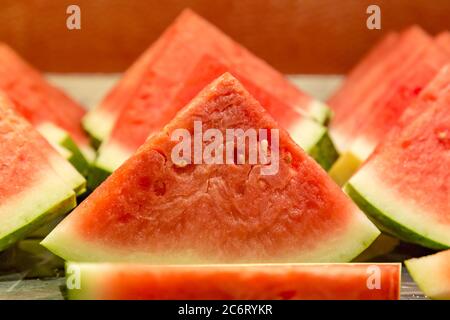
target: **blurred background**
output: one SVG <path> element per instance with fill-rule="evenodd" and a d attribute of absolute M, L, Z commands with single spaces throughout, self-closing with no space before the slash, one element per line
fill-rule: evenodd
<path fill-rule="evenodd" d="M 7 43 L 34 65 L 45 72 L 120 72 L 126 69 L 137 56 L 155 40 L 183 8 L 189 7 L 212 22 L 242 44 L 280 70 L 285 73 L 334 74 L 345 73 L 382 35 L 391 30 L 399 30 L 412 24 L 419 24 L 431 34 L 450 28 L 450 0 L 256 0 L 60 0 L 0 0 L 0 41 Z M 66 26 L 67 7 L 73 3 L 81 8 L 81 30 L 68 30 Z M 369 30 L 366 26 L 367 15 L 366 10 L 371 3 L 381 7 L 381 30 Z"/>

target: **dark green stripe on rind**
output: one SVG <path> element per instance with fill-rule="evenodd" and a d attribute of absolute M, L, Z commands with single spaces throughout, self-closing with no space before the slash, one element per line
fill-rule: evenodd
<path fill-rule="evenodd" d="M 84 176 L 86 177 L 88 173 L 89 169 L 89 163 L 86 158 L 85 158 L 76 144 L 72 139 L 72 138 L 68 136 L 62 141 L 61 146 L 65 148 L 71 152 L 71 156 L 68 160 L 77 170 L 79 172 Z"/>
<path fill-rule="evenodd" d="M 87 186 L 89 191 L 92 191 L 100 185 L 103 181 L 107 179 L 109 175 L 111 175 L 112 172 L 98 166 L 94 163 L 90 168 L 90 170 L 87 179 Z"/>
<path fill-rule="evenodd" d="M 423 236 L 412 230 L 402 225 L 390 217 L 389 217 L 388 213 L 384 213 L 374 205 L 368 201 L 358 192 L 356 188 L 351 185 L 351 183 L 347 183 L 344 187 L 345 192 L 347 193 L 360 208 L 363 211 L 396 236 L 402 240 L 424 246 L 433 249 L 447 249 L 449 246 L 435 241 Z"/>
<path fill-rule="evenodd" d="M 55 218 L 68 212 L 76 206 L 76 198 L 73 193 L 58 204 L 46 211 L 41 214 L 33 220 L 28 222 L 24 222 L 24 225 L 15 230 L 4 237 L 0 239 L 0 252 L 16 242 L 24 238 L 29 234 L 48 222 L 52 221 Z"/>
<path fill-rule="evenodd" d="M 331 168 L 335 161 L 338 159 L 339 155 L 327 131 L 325 133 L 318 142 L 312 149 L 308 151 L 308 154 L 318 162 L 321 166 L 323 168 L 327 171 Z"/>

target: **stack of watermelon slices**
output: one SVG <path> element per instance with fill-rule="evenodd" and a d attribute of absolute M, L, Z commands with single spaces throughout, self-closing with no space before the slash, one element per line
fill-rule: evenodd
<path fill-rule="evenodd" d="M 361 76 L 359 82 L 352 84 L 351 80 L 330 102 L 336 112 L 336 116 L 331 126 L 331 132 L 342 154 L 331 170 L 330 175 L 341 185 L 345 183 L 359 166 L 372 152 L 378 143 L 396 122 L 406 108 L 444 65 L 450 61 L 450 55 L 434 40 L 415 26 L 399 36 L 398 44 L 386 52 L 386 58 L 367 68 L 365 76 Z M 387 47 L 383 41 L 378 47 Z M 375 48 L 375 52 L 382 49 Z"/>
<path fill-rule="evenodd" d="M 0 44 L 0 89 L 14 102 L 16 110 L 44 135 L 51 144 L 86 177 L 89 165 L 96 155 L 90 146 L 89 141 L 81 126 L 81 120 L 85 113 L 85 109 L 46 81 L 39 72 L 25 62 L 10 48 L 4 44 Z"/>
<path fill-rule="evenodd" d="M 297 146 L 290 137 L 232 75 L 226 73 L 208 85 L 161 130 L 152 135 L 136 152 L 43 240 L 43 245 L 66 260 L 78 262 L 67 263 L 66 270 L 70 298 L 95 299 L 372 299 L 399 299 L 401 264 L 294 264 L 300 262 L 343 262 L 352 260 L 376 239 L 380 232 L 327 175 L 323 169 Z M 258 141 L 260 149 L 263 144 L 271 156 L 279 149 L 279 169 L 274 175 L 264 175 L 262 164 L 194 164 L 174 161 L 172 153 L 179 141 L 172 140 L 173 133 L 184 130 L 192 134 L 198 121 L 202 122 L 202 132 L 217 128 L 224 135 L 228 129 L 270 130 L 269 139 Z M 379 275 L 376 288 L 371 288 L 370 277 L 372 273 Z M 179 103 L 191 94 L 187 91 L 180 91 Z M 210 143 L 203 141 L 202 147 L 205 151 Z M 190 157 L 195 157 L 195 151 L 189 151 Z M 280 140 L 273 140 L 276 131 Z M 249 148 L 242 154 L 249 155 Z"/>
<path fill-rule="evenodd" d="M 185 10 L 166 31 L 128 71 L 123 78 L 100 105 L 88 114 L 83 121 L 86 129 L 94 137 L 102 142 L 89 184 L 95 186 L 128 159 L 150 134 L 162 128 L 177 112 L 173 105 L 184 106 L 176 101 L 180 87 L 195 76 L 194 70 L 199 70 L 206 54 L 219 59 L 226 71 L 239 73 L 238 79 L 245 78 L 246 86 L 254 97 L 265 105 L 272 105 L 271 113 L 277 121 L 288 113 L 292 116 L 288 129 L 296 140 L 304 148 L 327 170 L 336 159 L 337 154 L 323 124 L 327 122 L 330 116 L 328 108 L 323 104 L 301 92 L 281 75 L 264 62 L 236 43 L 213 26 L 189 10 Z M 197 89 L 202 87 L 220 74 L 211 73 Z M 199 92 L 191 89 L 192 93 L 189 99 Z"/>
<path fill-rule="evenodd" d="M 16 113 L 13 104 L 3 94 L 0 98 L 0 150 L 1 156 L 0 163 L 0 251 L 4 250 L 19 240 L 27 236 L 41 226 L 72 209 L 76 204 L 76 195 L 82 193 L 85 187 L 85 180 L 72 165 L 62 158 L 42 136 L 24 119 Z"/>

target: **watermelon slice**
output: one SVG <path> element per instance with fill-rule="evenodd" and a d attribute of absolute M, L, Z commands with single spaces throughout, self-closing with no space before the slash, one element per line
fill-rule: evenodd
<path fill-rule="evenodd" d="M 165 86 L 165 95 L 170 96 L 171 88 L 182 82 L 189 72 L 197 63 L 203 54 L 208 53 L 214 56 L 220 56 L 229 61 L 238 69 L 247 74 L 262 87 L 270 90 L 283 101 L 292 105 L 303 113 L 322 123 L 326 122 L 330 116 L 330 110 L 322 103 L 315 100 L 299 90 L 279 73 L 223 33 L 218 29 L 187 8 L 164 33 L 161 38 L 156 41 L 126 73 L 123 78 L 98 107 L 89 112 L 83 121 L 86 130 L 97 140 L 102 141 L 109 136 L 118 117 L 123 109 L 132 108 L 132 104 L 140 104 L 138 100 L 146 96 L 148 105 L 160 106 L 159 94 L 153 99 L 149 96 L 156 85 L 156 90 L 160 90 L 158 86 Z M 139 97 L 138 88 L 144 86 L 142 83 L 150 73 L 151 77 L 156 77 L 147 91 Z"/>
<path fill-rule="evenodd" d="M 85 110 L 79 105 L 59 90 L 48 83 L 41 75 L 38 71 L 24 61 L 10 48 L 6 45 L 0 43 L 0 90 L 4 91 L 15 104 L 17 111 L 36 127 L 52 125 L 59 128 L 58 132 L 54 131 L 49 132 L 46 137 L 52 144 L 59 144 L 64 148 L 68 149 L 73 157 L 69 159 L 76 168 L 83 174 L 87 173 L 88 165 L 88 160 L 92 161 L 95 155 L 92 149 L 89 145 L 89 140 L 81 128 L 81 118 L 85 115 Z M 51 133 L 57 134 L 53 137 Z M 65 133 L 61 137 L 61 132 Z"/>
<path fill-rule="evenodd" d="M 220 265 L 190 266 L 152 266 L 141 264 L 111 264 L 67 263 L 66 269 L 69 299 L 108 300 L 218 300 L 353 300 L 399 300 L 400 288 L 401 264 L 397 263 L 375 264 L 297 264 Z M 80 282 L 78 288 L 74 276 L 79 276 Z"/>
<path fill-rule="evenodd" d="M 360 85 L 360 81 L 364 81 L 366 74 L 370 72 L 374 66 L 380 63 L 380 57 L 387 55 L 392 51 L 399 40 L 399 34 L 392 32 L 386 36 L 369 51 L 349 73 L 341 87 L 329 98 L 328 103 L 332 108 L 335 113 L 340 113 L 339 108 L 346 108 L 348 97 L 354 96 L 354 90 Z"/>
<path fill-rule="evenodd" d="M 346 182 L 364 160 L 366 160 L 391 127 L 393 127 L 400 117 L 403 112 L 417 96 L 420 92 L 434 77 L 443 66 L 450 61 L 450 55 L 445 52 L 435 45 L 430 45 L 424 52 L 419 55 L 417 61 L 400 75 L 395 83 L 392 83 L 390 87 L 385 89 L 383 95 L 370 105 L 371 111 L 370 118 L 354 132 L 354 138 L 349 149 L 330 171 L 330 175 L 339 183 Z M 346 176 L 342 171 L 348 172 Z M 349 167 L 355 170 L 348 170 Z"/>
<path fill-rule="evenodd" d="M 377 104 L 377 100 L 385 98 L 386 94 L 401 76 L 413 66 L 419 59 L 418 57 L 430 46 L 432 45 L 433 39 L 416 26 L 407 30 L 401 34 L 397 44 L 390 54 L 388 52 L 382 60 L 367 71 L 365 77 L 357 82 L 353 87 L 347 90 L 348 94 L 340 100 L 342 104 L 336 104 L 331 105 L 335 114 L 330 130 L 333 139 L 339 152 L 343 153 L 348 150 L 354 138 L 356 133 L 374 111 L 374 105 Z"/>
<path fill-rule="evenodd" d="M 450 54 L 450 32 L 446 31 L 445 31 L 436 36 L 436 40 L 435 40 L 438 45 L 445 50 Z"/>
<path fill-rule="evenodd" d="M 132 155 L 139 146 L 144 143 L 149 134 L 159 130 L 174 117 L 176 113 L 194 97 L 202 88 L 227 71 L 231 72 L 267 110 L 283 128 L 287 129 L 293 139 L 325 169 L 329 169 L 338 156 L 324 126 L 306 117 L 296 109 L 281 100 L 270 91 L 256 83 L 233 66 L 209 55 L 205 55 L 182 84 L 177 89 L 170 102 L 166 104 L 161 104 L 156 108 L 152 108 L 145 103 L 140 102 L 127 110 L 120 116 L 120 120 L 115 127 L 110 139 L 101 146 L 99 156 L 94 165 L 89 180 L 89 186 L 96 186 Z M 157 95 L 153 86 L 149 85 L 146 90 L 152 89 L 152 94 L 156 99 Z M 163 101 L 165 89 L 163 87 L 159 101 Z M 148 81 L 152 82 L 153 78 L 149 76 Z"/>
<path fill-rule="evenodd" d="M 272 138 L 277 133 L 277 125 L 256 100 L 250 96 L 236 79 L 229 74 L 225 74 L 207 87 L 160 132 L 151 136 L 132 158 L 118 169 L 71 214 L 46 237 L 42 244 L 58 255 L 70 261 L 143 261 L 154 264 L 174 263 L 181 264 L 203 263 L 295 262 L 350 261 L 368 246 L 380 234 L 376 228 L 328 177 L 325 171 L 293 142 L 285 131 L 279 130 L 279 162 L 274 158 L 272 164 L 279 164 L 277 173 L 263 176 L 262 165 L 238 164 L 190 164 L 172 160 L 171 154 L 178 143 L 170 139 L 176 129 L 194 131 L 194 121 L 202 121 L 204 131 L 214 128 L 226 134 L 226 129 L 268 129 Z M 265 140 L 258 145 L 276 155 L 277 142 Z M 246 147 L 245 155 L 253 150 Z"/>
<path fill-rule="evenodd" d="M 450 300 L 450 250 L 446 250 L 435 254 L 419 258 L 410 259 L 405 261 L 405 264 L 409 272 L 413 279 L 418 285 L 425 295 L 433 299 Z"/>
<path fill-rule="evenodd" d="M 405 240 L 427 247 L 440 249 L 450 247 L 450 178 L 448 171 L 450 164 L 450 69 L 446 66 L 420 95 L 414 104 L 405 111 L 405 115 L 380 144 L 368 160 L 350 180 L 346 187 L 348 193 L 365 212 L 369 214 L 387 229 Z"/>
<path fill-rule="evenodd" d="M 67 212 L 75 206 L 75 194 L 72 190 L 53 169 L 54 165 L 43 151 L 42 147 L 46 145 L 52 150 L 43 137 L 40 142 L 34 135 L 32 128 L 9 108 L 0 102 L 0 159 L 0 252 L 48 221 L 59 215 Z M 45 144 L 41 143 L 42 139 Z"/>
<path fill-rule="evenodd" d="M 65 181 L 67 185 L 75 191 L 77 195 L 83 194 L 86 190 L 86 179 L 50 145 L 48 141 L 43 138 L 29 123 L 14 111 L 15 109 L 14 105 L 5 95 L 0 93 L 0 110 L 4 113 L 1 121 L 15 123 L 14 134 L 19 135 L 23 138 L 28 139 L 34 143 L 48 161 L 54 171 Z"/>

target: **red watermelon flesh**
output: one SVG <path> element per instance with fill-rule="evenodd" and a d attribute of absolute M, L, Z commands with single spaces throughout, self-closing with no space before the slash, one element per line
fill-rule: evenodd
<path fill-rule="evenodd" d="M 369 120 L 357 131 L 356 138 L 352 145 L 351 150 L 360 160 L 365 160 L 383 137 L 397 121 L 403 112 L 417 96 L 421 91 L 436 75 L 443 66 L 450 61 L 450 55 L 445 52 L 438 47 L 433 45 L 427 48 L 425 52 L 420 56 L 417 62 L 410 69 L 405 72 L 399 80 L 392 85 L 382 98 L 377 101 L 372 108 L 373 112 L 370 116 Z"/>
<path fill-rule="evenodd" d="M 342 86 L 332 96 L 328 101 L 329 105 L 332 107 L 334 112 L 338 112 L 337 110 L 347 104 L 347 100 L 349 96 L 353 95 L 353 91 L 355 86 L 357 87 L 359 83 L 373 67 L 383 61 L 382 57 L 384 57 L 393 51 L 399 39 L 399 34 L 392 32 L 386 36 L 369 51 L 348 74 Z"/>
<path fill-rule="evenodd" d="M 15 113 L 4 98 L 0 96 L 0 227 L 0 251 L 4 249 L 25 236 L 30 232 L 37 228 L 47 219 L 54 218 L 56 214 L 64 214 L 75 206 L 75 194 L 57 172 L 53 168 L 54 163 L 51 158 L 45 151 L 47 147 L 53 150 L 28 123 Z"/>
<path fill-rule="evenodd" d="M 19 113 L 36 126 L 49 121 L 67 131 L 76 142 L 81 146 L 88 147 L 89 143 L 88 139 L 81 127 L 81 120 L 85 113 L 84 108 L 71 99 L 61 91 L 51 85 L 44 79 L 40 73 L 24 61 L 10 48 L 4 44 L 0 44 L 0 90 L 4 91 L 14 103 Z"/>
<path fill-rule="evenodd" d="M 309 145 L 309 134 L 313 136 L 314 132 L 300 132 L 305 119 L 301 112 L 278 98 L 272 91 L 268 91 L 243 74 L 240 69 L 224 61 L 221 62 L 217 59 L 209 55 L 204 55 L 183 82 L 177 86 L 170 98 L 167 90 L 170 86 L 175 87 L 174 83 L 160 76 L 156 76 L 153 72 L 148 73 L 143 83 L 141 99 L 136 99 L 132 108 L 124 110 L 111 135 L 111 141 L 116 144 L 118 140 L 129 158 L 135 151 L 147 138 L 150 134 L 159 130 L 175 116 L 177 112 L 202 90 L 207 85 L 224 73 L 230 71 L 265 108 L 277 121 L 280 125 L 288 131 L 297 143 L 304 147 Z M 161 102 L 156 109 L 156 101 Z M 148 100 L 155 101 L 149 103 Z"/>
<path fill-rule="evenodd" d="M 450 54 L 450 32 L 446 31 L 441 33 L 437 36 L 436 37 L 436 43 L 440 46 Z"/>
<path fill-rule="evenodd" d="M 177 165 L 172 162 L 171 153 L 178 142 L 169 140 L 175 129 L 183 128 L 193 133 L 193 121 L 202 121 L 203 129 L 217 128 L 222 132 L 229 128 L 251 129 L 278 129 L 277 125 L 257 101 L 248 94 L 235 78 L 227 73 L 207 87 L 160 132 L 151 136 L 139 150 L 116 171 L 43 241 L 43 245 L 69 261 L 144 261 L 152 263 L 188 263 L 310 261 L 350 261 L 378 236 L 379 232 L 331 180 L 324 171 L 293 142 L 284 130 L 280 130 L 280 157 L 278 173 L 268 176 L 261 175 L 261 165 L 213 165 L 203 164 Z"/>
<path fill-rule="evenodd" d="M 32 142 L 36 149 L 40 150 L 43 155 L 52 168 L 65 183 L 79 195 L 85 191 L 86 181 L 82 175 L 67 161 L 52 147 L 48 141 L 23 118 L 16 113 L 17 109 L 10 99 L 4 94 L 0 92 L 0 103 L 1 111 L 4 113 L 2 121 L 14 124 L 16 126 L 9 129 L 14 129 L 14 134 Z"/>
<path fill-rule="evenodd" d="M 124 77 L 129 78 L 135 78 L 133 86 L 126 98 L 130 103 L 123 104 L 112 95 L 108 99 L 108 108 L 101 105 L 86 117 L 94 119 L 96 113 L 108 113 L 107 109 L 114 109 L 114 115 L 108 115 L 115 123 L 123 120 L 117 120 L 121 110 L 128 110 L 133 108 L 134 102 L 142 92 L 138 89 L 146 86 L 140 82 L 146 81 L 144 74 L 152 72 L 157 76 L 163 76 L 163 84 L 161 85 L 156 81 L 153 85 L 152 90 L 166 90 L 168 97 L 174 89 L 172 86 L 160 88 L 155 87 L 166 85 L 164 79 L 172 81 L 173 85 L 183 81 L 205 53 L 215 56 L 220 56 L 242 70 L 246 74 L 252 74 L 259 85 L 269 88 L 281 99 L 308 114 L 319 112 L 311 116 L 318 116 L 320 121 L 325 121 L 328 115 L 323 105 L 317 112 L 318 105 L 312 98 L 300 91 L 280 74 L 263 61 L 232 40 L 218 29 L 191 11 L 186 9 L 175 21 L 156 43 L 157 49 L 153 45 L 139 62 Z M 101 133 L 95 128 L 90 128 L 86 119 L 87 129 L 101 140 L 107 137 L 111 131 Z M 148 101 L 149 107 L 154 107 L 159 105 L 158 101 Z M 129 82 L 124 79 L 116 88 L 114 92 L 118 92 L 123 83 Z M 149 55 L 152 55 L 153 59 L 143 59 Z M 159 54 L 149 54 L 157 51 Z M 141 69 L 146 69 L 145 73 Z M 121 92 L 126 92 L 125 88 Z M 108 124 L 112 128 L 112 124 Z"/>
<path fill-rule="evenodd" d="M 424 90 L 412 106 L 405 111 L 399 122 L 388 134 L 378 146 L 366 162 L 349 182 L 347 190 L 356 202 L 370 214 L 387 228 L 406 240 L 433 248 L 450 248 L 450 176 L 448 170 L 450 163 L 450 70 L 448 66 L 443 68 L 434 80 Z"/>
<path fill-rule="evenodd" d="M 421 53 L 425 51 L 428 46 L 432 45 L 432 39 L 420 29 L 414 27 L 404 32 L 401 36 L 399 43 L 394 51 L 385 57 L 382 62 L 374 66 L 367 74 L 365 78 L 361 80 L 348 96 L 344 105 L 336 108 L 335 116 L 331 125 L 331 132 L 339 150 L 342 151 L 346 150 L 359 127 L 363 124 L 373 111 L 372 106 L 377 99 L 383 98 L 386 90 L 388 90 L 395 81 L 416 62 Z"/>
<path fill-rule="evenodd" d="M 139 264 L 85 264 L 69 263 L 66 268 L 69 273 L 79 269 L 81 280 L 80 289 L 68 290 L 69 299 L 151 300 L 298 300 L 399 300 L 400 288 L 401 263 L 373 264 L 323 264 L 221 265 L 199 266 L 151 266 Z"/>

